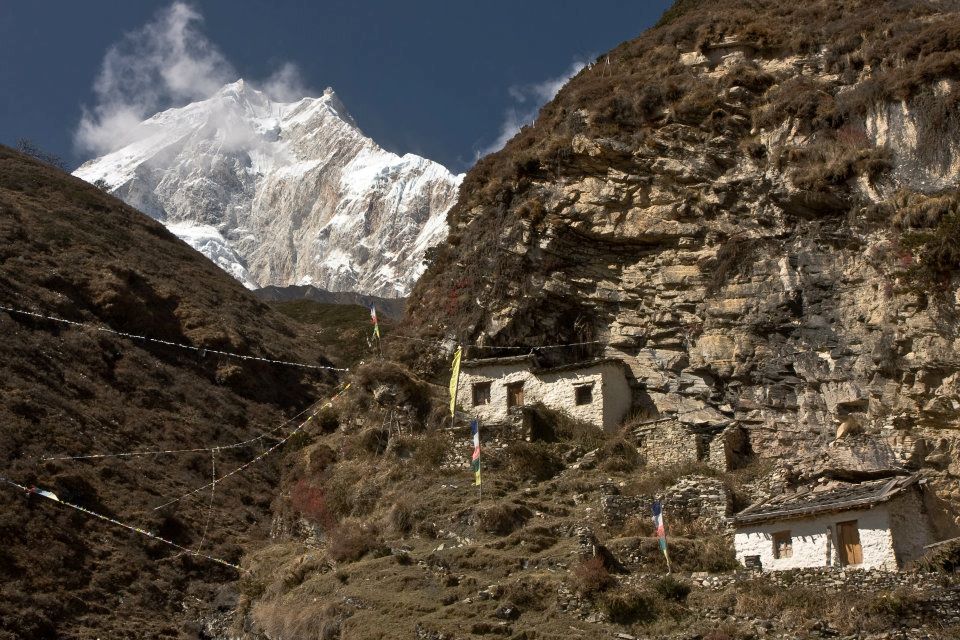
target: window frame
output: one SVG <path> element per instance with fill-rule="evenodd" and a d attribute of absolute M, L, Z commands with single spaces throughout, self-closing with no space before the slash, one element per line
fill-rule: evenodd
<path fill-rule="evenodd" d="M 476 382 L 471 384 L 471 393 L 472 407 L 483 406 L 491 404 L 492 397 L 492 381 L 483 381 L 481 382 Z M 481 402 L 478 402 L 481 395 L 485 395 L 485 401 Z"/>
<path fill-rule="evenodd" d="M 793 557 L 792 536 L 791 530 L 783 530 L 772 533 L 773 552 L 773 556 L 776 560 L 791 558 Z M 780 549 L 783 544 L 783 550 Z"/>
<path fill-rule="evenodd" d="M 593 404 L 595 399 L 593 394 L 594 384 L 594 382 L 586 383 L 574 384 L 574 406 L 585 406 Z M 585 402 L 581 402 L 580 393 L 585 389 L 589 399 Z"/>
<path fill-rule="evenodd" d="M 506 391 L 506 407 L 508 411 L 513 408 L 519 406 L 524 406 L 525 402 L 524 391 L 525 381 L 521 380 L 503 384 Z M 517 398 L 520 400 L 514 404 L 512 401 Z"/>

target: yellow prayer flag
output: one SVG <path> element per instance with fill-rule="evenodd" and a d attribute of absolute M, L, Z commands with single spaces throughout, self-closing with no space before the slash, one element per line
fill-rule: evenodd
<path fill-rule="evenodd" d="M 462 349 L 459 345 L 454 355 L 452 366 L 452 374 L 449 387 L 450 393 L 450 403 L 451 417 L 455 416 L 455 411 L 457 396 Z"/>

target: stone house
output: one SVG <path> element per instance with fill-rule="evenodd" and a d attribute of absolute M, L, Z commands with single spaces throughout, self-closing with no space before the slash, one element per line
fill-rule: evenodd
<path fill-rule="evenodd" d="M 731 519 L 735 532 L 734 542 L 737 560 L 746 566 L 770 571 L 817 567 L 849 567 L 895 571 L 924 554 L 924 546 L 933 542 L 932 526 L 925 507 L 918 475 L 871 481 L 829 490 L 810 490 L 778 496 L 745 509 Z"/>
<path fill-rule="evenodd" d="M 575 418 L 594 424 L 606 430 L 615 430 L 627 415 L 632 405 L 632 394 L 627 380 L 625 367 L 620 360 L 607 358 L 552 367 L 540 367 L 532 355 L 468 360 L 462 361 L 458 389 L 458 403 L 471 414 L 488 423 L 499 423 L 507 421 L 511 409 L 540 402 L 550 408 L 564 411 Z"/>

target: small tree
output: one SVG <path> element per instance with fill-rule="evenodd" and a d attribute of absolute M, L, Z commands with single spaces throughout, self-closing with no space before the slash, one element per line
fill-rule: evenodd
<path fill-rule="evenodd" d="M 112 186 L 103 178 L 99 178 L 92 184 L 97 188 L 105 192 L 109 192 Z"/>
<path fill-rule="evenodd" d="M 66 166 L 63 160 L 57 155 L 45 152 L 38 147 L 30 140 L 26 138 L 20 138 L 17 142 L 16 146 L 17 150 L 38 160 L 44 163 L 64 171 L 66 170 Z"/>

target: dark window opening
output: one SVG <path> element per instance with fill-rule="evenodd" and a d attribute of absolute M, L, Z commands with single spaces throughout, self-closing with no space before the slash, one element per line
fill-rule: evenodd
<path fill-rule="evenodd" d="M 473 406 L 485 405 L 490 404 L 491 398 L 491 382 L 483 382 L 481 383 L 476 383 L 472 385 L 472 396 Z"/>
<path fill-rule="evenodd" d="M 593 385 L 581 385 L 575 387 L 575 405 L 585 405 L 593 403 Z"/>

